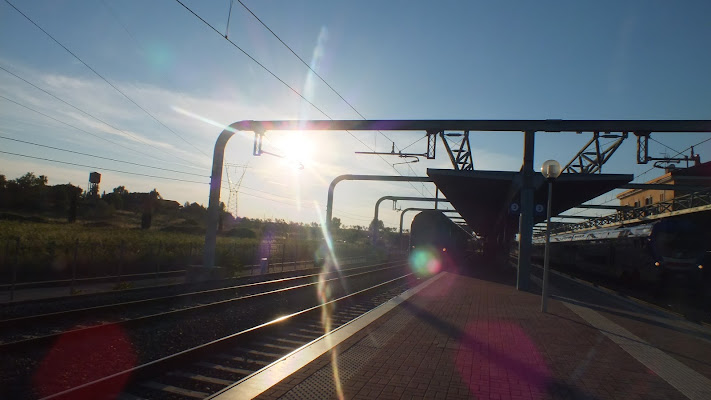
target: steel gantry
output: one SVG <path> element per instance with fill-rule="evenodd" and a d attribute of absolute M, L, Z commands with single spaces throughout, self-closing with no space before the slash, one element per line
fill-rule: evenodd
<path fill-rule="evenodd" d="M 601 173 L 603 164 L 609 160 L 610 158 L 628 136 L 628 132 L 615 133 L 611 132 L 604 132 L 602 133 L 595 131 L 591 139 L 571 160 L 563 169 L 563 173 Z M 612 142 L 602 145 L 599 138 L 614 139 Z"/>
<path fill-rule="evenodd" d="M 521 204 L 521 214 L 517 287 L 522 290 L 528 289 L 529 282 L 531 246 L 533 223 L 533 171 L 533 152 L 536 132 L 671 132 L 675 133 L 692 132 L 711 132 L 711 120 L 550 120 L 324 120 L 252 121 L 248 120 L 236 122 L 225 128 L 217 138 L 214 149 L 211 173 L 207 224 L 203 262 L 203 267 L 213 267 L 215 263 L 215 250 L 219 217 L 219 208 L 225 146 L 231 137 L 238 131 L 250 131 L 255 133 L 255 155 L 262 144 L 261 140 L 266 132 L 272 130 L 317 131 L 416 131 L 429 133 L 454 131 L 461 132 L 524 132 L 524 146 L 523 163 L 520 173 L 522 177 Z"/>

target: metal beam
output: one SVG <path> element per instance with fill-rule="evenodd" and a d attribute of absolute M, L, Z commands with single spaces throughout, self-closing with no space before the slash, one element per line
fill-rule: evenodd
<path fill-rule="evenodd" d="M 379 218 L 379 208 L 381 203 L 386 200 L 399 201 L 397 200 L 412 201 L 426 201 L 445 202 L 449 203 L 449 200 L 436 198 L 426 197 L 399 196 L 398 196 L 383 196 L 376 201 L 374 209 L 374 220 L 375 222 L 373 232 L 373 243 L 377 242 L 378 233 L 378 229 L 377 222 Z"/>
<path fill-rule="evenodd" d="M 604 205 L 594 205 L 582 204 L 573 208 L 595 209 L 601 209 L 620 210 L 626 210 L 632 208 L 631 206 L 626 206 Z"/>
<path fill-rule="evenodd" d="M 552 217 L 552 218 L 571 219 L 593 219 L 600 218 L 600 216 L 588 216 L 570 215 L 557 215 Z"/>
<path fill-rule="evenodd" d="M 619 188 L 626 189 L 654 190 L 672 190 L 689 191 L 693 192 L 702 191 L 708 190 L 711 186 L 674 185 L 666 184 L 651 184 L 629 183 L 620 186 Z"/>
<path fill-rule="evenodd" d="M 240 121 L 231 125 L 234 129 L 248 131 L 293 130 L 307 131 L 326 130 L 370 130 L 393 131 L 439 131 L 443 130 L 466 131 L 554 132 L 671 132 L 679 133 L 684 132 L 711 132 L 711 120 L 569 120 L 550 119 L 546 120 L 292 120 L 270 121 Z"/>

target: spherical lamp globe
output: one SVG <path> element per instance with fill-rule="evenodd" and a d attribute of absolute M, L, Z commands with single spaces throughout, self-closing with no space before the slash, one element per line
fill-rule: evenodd
<path fill-rule="evenodd" d="M 562 173 L 560 163 L 555 160 L 547 160 L 542 164 L 541 168 L 541 172 L 545 179 L 549 180 L 556 179 Z"/>

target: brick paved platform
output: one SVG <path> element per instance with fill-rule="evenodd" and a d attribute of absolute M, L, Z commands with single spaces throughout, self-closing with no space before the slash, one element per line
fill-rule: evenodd
<path fill-rule="evenodd" d="M 517 291 L 514 286 L 514 270 L 479 270 L 474 277 L 441 272 L 429 285 L 335 347 L 335 352 L 326 353 L 261 393 L 261 399 L 338 398 L 339 391 L 345 399 L 684 399 L 711 399 L 711 329 L 684 320 L 674 315 L 648 308 L 554 275 L 551 282 L 554 297 L 549 303 L 549 314 L 540 313 L 540 294 Z M 215 397 L 219 399 L 232 399 L 228 390 Z"/>

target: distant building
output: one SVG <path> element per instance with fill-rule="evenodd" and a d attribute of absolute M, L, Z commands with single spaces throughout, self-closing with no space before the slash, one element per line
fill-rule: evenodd
<path fill-rule="evenodd" d="M 711 190 L 711 161 L 686 168 L 676 168 L 666 169 L 666 174 L 645 183 L 652 184 L 678 185 L 693 186 L 708 186 Z M 669 200 L 690 193 L 690 191 L 678 190 L 631 189 L 617 195 L 621 206 L 639 207 Z"/>

